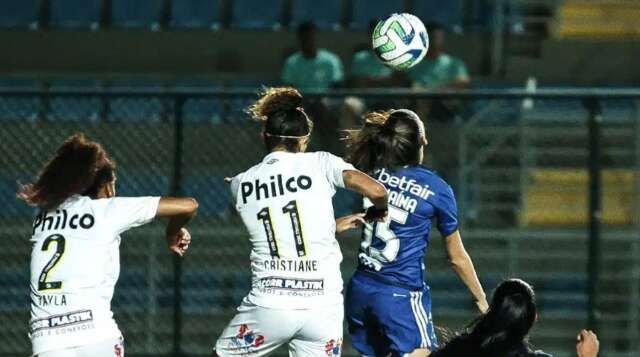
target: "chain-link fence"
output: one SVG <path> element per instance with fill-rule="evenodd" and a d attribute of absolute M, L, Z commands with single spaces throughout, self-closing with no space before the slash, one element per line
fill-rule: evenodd
<path fill-rule="evenodd" d="M 5 245 L 1 252 L 0 354 L 24 356 L 30 353 L 28 335 L 29 303 L 28 299 L 29 229 L 34 211 L 14 199 L 18 182 L 30 182 L 42 164 L 65 138 L 79 130 L 102 143 L 118 163 L 118 195 L 191 195 L 200 202 L 199 214 L 190 225 L 194 241 L 186 259 L 174 259 L 163 244 L 163 221 L 126 232 L 121 246 L 122 270 L 113 301 L 114 314 L 126 338 L 128 355 L 209 355 L 215 340 L 250 287 L 249 243 L 242 223 L 235 213 L 223 178 L 251 167 L 264 155 L 259 126 L 250 122 L 242 110 L 256 97 L 252 92 L 138 92 L 5 92 L 0 95 L 0 236 Z M 313 148 L 342 153 L 338 129 L 355 125 L 358 113 L 366 106 L 408 106 L 429 114 L 427 164 L 435 167 L 457 189 L 463 224 L 463 237 L 488 292 L 505 277 L 516 276 L 532 281 L 538 293 L 540 320 L 532 333 L 533 344 L 559 356 L 571 355 L 575 332 L 586 326 L 589 314 L 588 227 L 589 189 L 587 118 L 589 114 L 580 101 L 544 99 L 528 101 L 504 91 L 463 95 L 438 102 L 439 97 L 398 92 L 368 92 L 369 96 L 344 93 L 310 96 L 317 129 L 312 139 Z M 618 102 L 605 100 L 598 122 L 601 128 L 603 219 L 597 309 L 603 348 L 608 356 L 639 354 L 640 241 L 637 236 L 639 139 L 638 106 L 631 96 Z M 433 292 L 433 314 L 437 325 L 449 330 L 459 329 L 474 316 L 474 308 L 468 293 L 447 265 L 442 241 L 435 235 L 430 245 L 427 262 L 428 280 Z M 339 237 L 344 254 L 343 275 L 346 281 L 355 268 L 359 233 Z M 339 191 L 334 203 L 338 215 L 358 209 L 358 198 Z M 345 355 L 355 355 L 346 336 Z M 593 99 L 607 93 L 592 92 Z"/>

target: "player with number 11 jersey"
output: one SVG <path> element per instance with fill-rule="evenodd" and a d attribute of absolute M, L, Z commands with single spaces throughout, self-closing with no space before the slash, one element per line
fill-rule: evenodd
<path fill-rule="evenodd" d="M 260 163 L 229 180 L 235 206 L 249 234 L 251 245 L 252 288 L 241 304 L 236 315 L 219 337 L 215 350 L 218 356 L 244 355 L 261 356 L 267 355 L 283 344 L 288 344 L 290 356 L 340 356 L 344 310 L 342 292 L 343 285 L 340 269 L 342 257 L 339 245 L 335 237 L 336 229 L 332 200 L 337 188 L 352 189 L 370 198 L 380 210 L 386 211 L 387 201 L 384 187 L 340 158 L 325 152 L 305 152 L 313 125 L 302 108 L 302 97 L 294 88 L 274 88 L 266 91 L 262 98 L 251 108 L 254 117 L 264 122 L 263 139 L 269 152 Z M 362 218 L 356 215 L 351 222 Z"/>

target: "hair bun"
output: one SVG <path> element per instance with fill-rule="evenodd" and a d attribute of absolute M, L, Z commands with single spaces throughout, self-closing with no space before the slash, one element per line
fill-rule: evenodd
<path fill-rule="evenodd" d="M 268 88 L 261 94 L 261 98 L 254 104 L 247 109 L 254 119 L 264 121 L 270 116 L 276 113 L 290 111 L 302 107 L 303 102 L 303 98 L 301 94 L 297 89 L 290 87 L 278 87 L 274 88 Z"/>

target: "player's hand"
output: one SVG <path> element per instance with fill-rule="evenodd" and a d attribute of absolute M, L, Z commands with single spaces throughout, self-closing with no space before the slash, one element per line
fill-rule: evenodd
<path fill-rule="evenodd" d="M 224 179 L 225 183 L 230 184 L 232 182 L 233 178 L 234 177 L 225 177 Z"/>
<path fill-rule="evenodd" d="M 582 330 L 577 337 L 577 342 L 576 349 L 578 357 L 597 357 L 599 350 L 599 342 L 596 334 L 589 330 Z"/>
<path fill-rule="evenodd" d="M 348 230 L 358 228 L 362 226 L 365 222 L 364 218 L 365 214 L 363 213 L 357 213 L 359 214 L 354 214 L 342 217 L 336 219 L 336 232 L 341 233 Z"/>
<path fill-rule="evenodd" d="M 182 257 L 188 249 L 191 242 L 191 236 L 189 232 L 185 228 L 181 228 L 181 230 L 176 234 L 172 236 L 167 236 L 167 239 L 169 250 L 177 254 Z"/>
<path fill-rule="evenodd" d="M 481 300 L 483 301 L 476 301 L 475 303 L 478 309 L 482 314 L 486 314 L 488 312 L 489 308 L 489 307 L 488 303 L 486 299 Z"/>
<path fill-rule="evenodd" d="M 380 222 L 384 221 L 387 217 L 388 213 L 388 209 L 381 209 L 377 208 L 374 206 L 370 206 L 366 211 L 364 216 L 363 219 L 368 222 L 377 221 L 375 222 Z"/>

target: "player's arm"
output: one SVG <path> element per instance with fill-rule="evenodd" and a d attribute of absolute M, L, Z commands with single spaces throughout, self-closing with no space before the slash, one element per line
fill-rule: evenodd
<path fill-rule="evenodd" d="M 193 198 L 162 197 L 159 202 L 158 208 L 156 216 L 169 218 L 166 230 L 166 237 L 170 250 L 181 256 L 183 256 L 188 248 L 191 240 L 190 234 L 184 227 L 196 214 L 198 207 L 198 202 Z"/>
<path fill-rule="evenodd" d="M 457 230 L 445 238 L 446 242 L 446 250 L 449 262 L 452 268 L 467 287 L 471 293 L 479 310 L 484 314 L 488 309 L 488 305 L 485 293 L 478 278 L 472 261 L 463 244 L 459 231 Z"/>
<path fill-rule="evenodd" d="M 365 219 L 372 220 L 382 219 L 382 218 L 386 217 L 388 209 L 388 200 L 386 188 L 380 183 L 363 172 L 355 170 L 345 170 L 343 173 L 343 180 L 346 188 L 359 193 L 370 200 L 374 204 L 368 211 Z"/>

